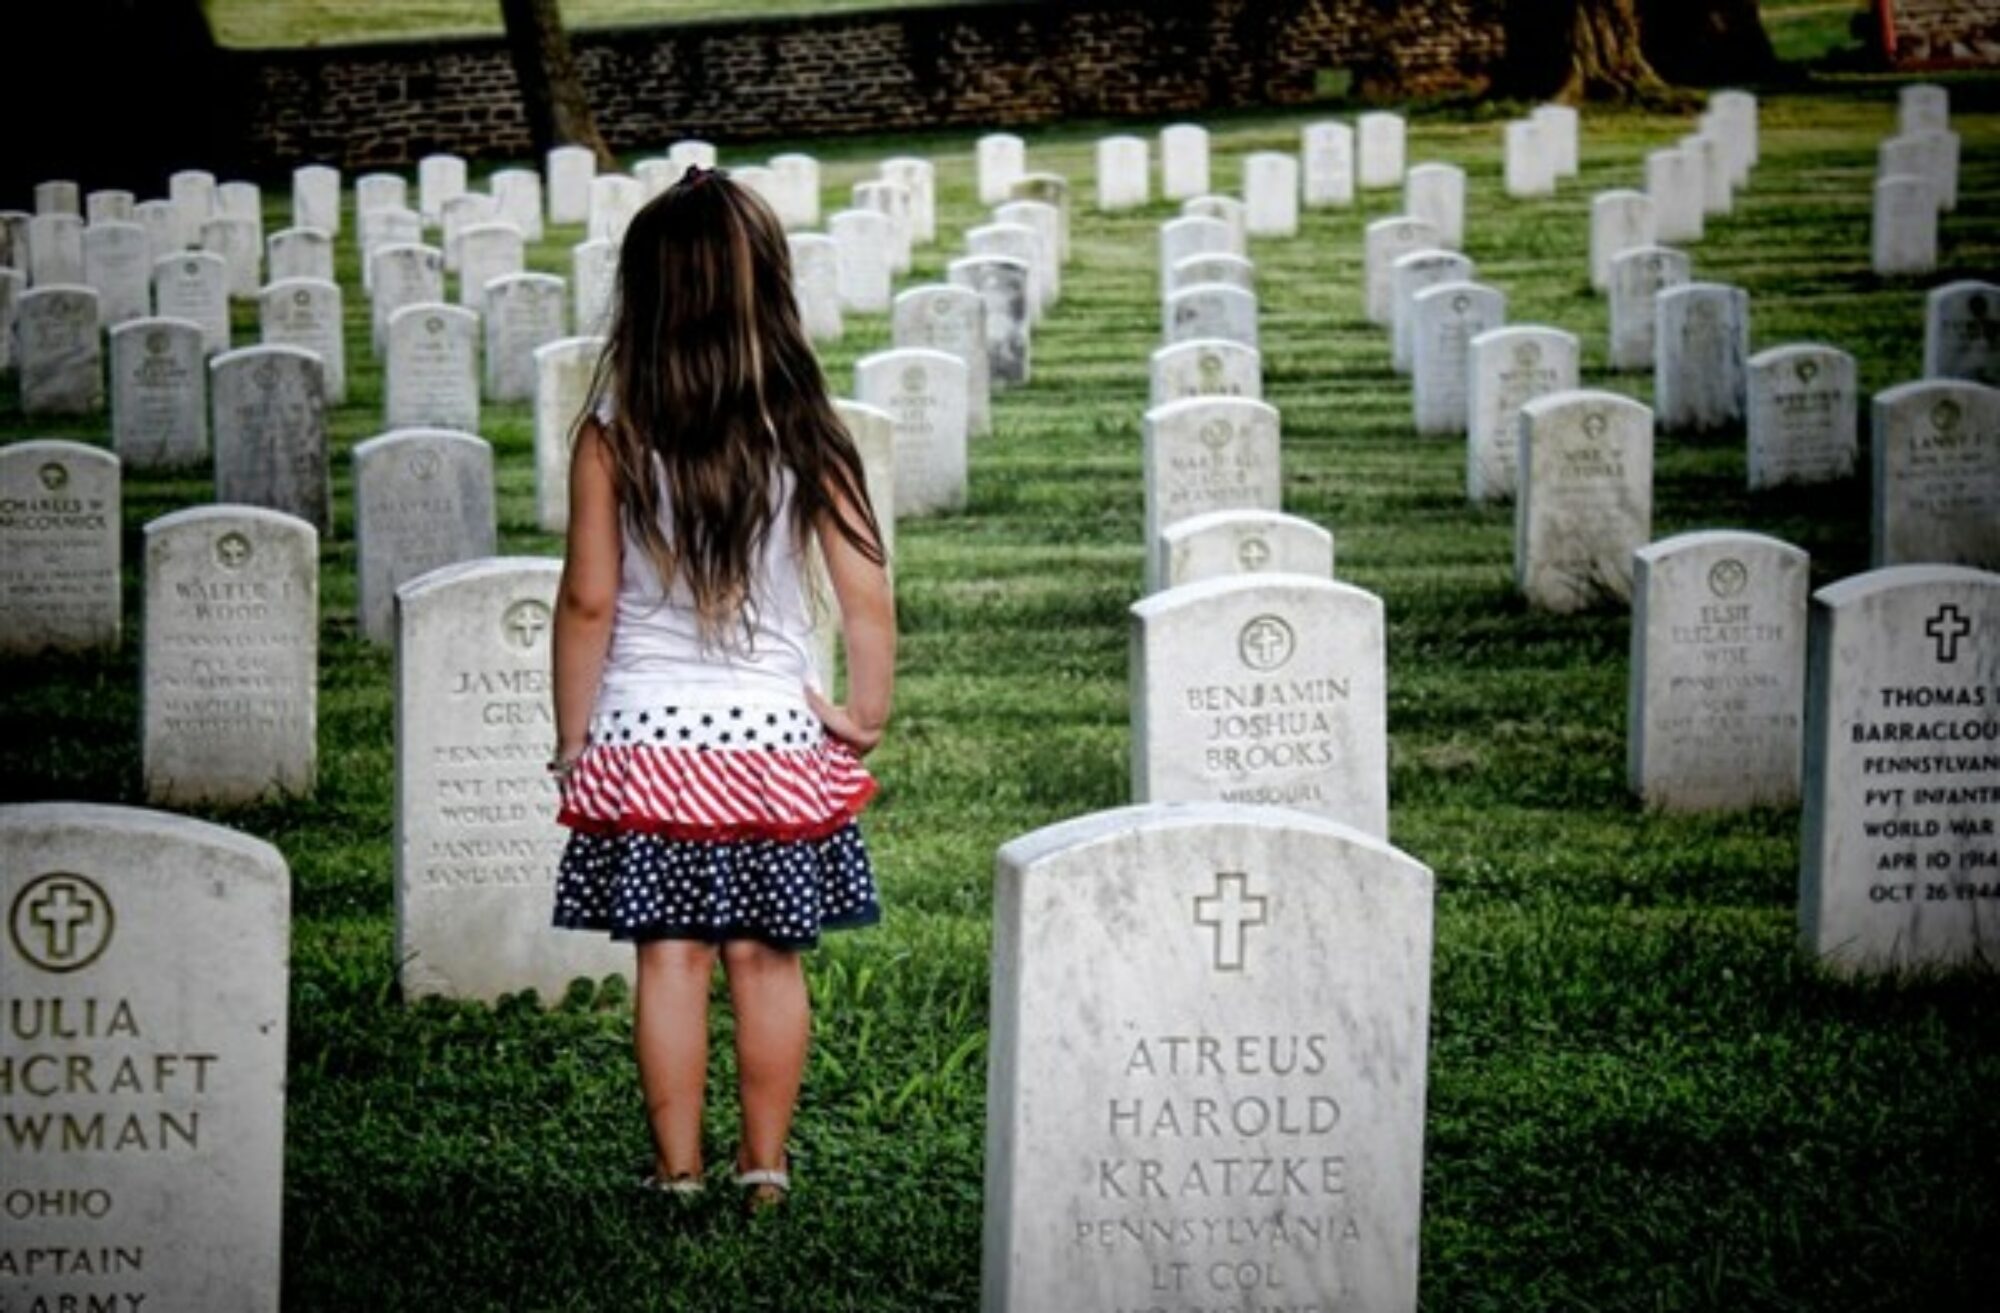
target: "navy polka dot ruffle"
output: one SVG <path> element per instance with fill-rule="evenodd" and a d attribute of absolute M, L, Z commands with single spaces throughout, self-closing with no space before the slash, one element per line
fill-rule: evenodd
<path fill-rule="evenodd" d="M 858 825 L 852 821 L 822 839 L 705 841 L 638 832 L 596 833 L 575 830 L 569 837 L 558 871 L 554 925 L 563 928 L 603 931 L 620 940 L 691 939 L 717 943 L 733 939 L 753 939 L 786 949 L 814 948 L 821 931 L 876 923 L 880 910 L 872 868 Z"/>

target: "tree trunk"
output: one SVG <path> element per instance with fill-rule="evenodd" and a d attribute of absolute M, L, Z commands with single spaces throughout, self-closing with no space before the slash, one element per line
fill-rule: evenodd
<path fill-rule="evenodd" d="M 1578 0 L 1571 22 L 1569 41 L 1571 60 L 1569 75 L 1554 97 L 1565 104 L 1591 100 L 1641 100 L 1665 91 L 1664 83 L 1647 58 L 1642 44 L 1639 18 L 1635 10 L 1635 0 Z"/>
<path fill-rule="evenodd" d="M 538 154 L 560 145 L 581 145 L 595 152 L 600 169 L 615 169 L 618 163 L 598 130 L 562 23 L 558 0 L 500 0 L 501 11 L 531 135 Z"/>
<path fill-rule="evenodd" d="M 1755 0 L 1509 0 L 1505 15 L 1507 54 L 1495 88 L 1503 94 L 1571 103 L 1586 101 L 1637 101 L 1671 108 L 1687 98 L 1674 92 L 1669 82 L 1720 83 L 1747 81 L 1774 70 L 1775 60 Z"/>
<path fill-rule="evenodd" d="M 1731 85 L 1769 78 L 1779 71 L 1779 62 L 1763 26 L 1758 0 L 1638 0 L 1645 55 L 1666 80 L 1684 85 Z"/>

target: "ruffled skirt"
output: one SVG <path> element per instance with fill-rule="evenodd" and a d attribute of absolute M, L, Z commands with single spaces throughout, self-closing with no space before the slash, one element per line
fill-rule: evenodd
<path fill-rule="evenodd" d="M 778 706 L 665 704 L 598 713 L 586 749 L 563 784 L 559 821 L 571 830 L 557 874 L 554 922 L 558 927 L 605 932 L 621 940 L 692 939 L 715 943 L 746 937 L 793 950 L 813 947 L 822 930 L 871 924 L 881 917 L 873 869 L 856 819 L 878 785 L 850 749 L 827 735 L 808 709 Z"/>

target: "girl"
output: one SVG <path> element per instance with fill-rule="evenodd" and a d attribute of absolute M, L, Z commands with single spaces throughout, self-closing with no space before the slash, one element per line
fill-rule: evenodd
<path fill-rule="evenodd" d="M 870 924 L 880 917 L 872 868 L 855 819 L 876 788 L 859 759 L 879 742 L 890 711 L 896 628 L 884 554 L 857 452 L 836 415 L 797 314 L 784 231 L 763 201 L 719 171 L 694 168 L 634 217 L 622 242 L 613 322 L 573 450 L 566 554 L 554 626 L 555 756 L 569 836 L 558 874 L 554 923 L 636 942 L 634 1047 L 656 1154 L 642 1185 L 688 1195 L 701 1190 L 710 980 L 719 956 L 735 1014 L 743 1128 L 734 1174 L 753 1210 L 782 1201 L 790 1185 L 786 1145 L 806 1058 L 809 1006 L 800 956 L 825 928 Z M 848 664 L 848 702 L 833 705 L 817 689 L 808 560 L 817 544 L 839 605 Z"/>

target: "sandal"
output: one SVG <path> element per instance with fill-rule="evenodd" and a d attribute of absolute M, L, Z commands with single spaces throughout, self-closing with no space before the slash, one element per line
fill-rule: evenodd
<path fill-rule="evenodd" d="M 683 1198 L 699 1197 L 705 1191 L 705 1183 L 699 1175 L 662 1176 L 655 1170 L 648 1168 L 642 1170 L 636 1181 L 637 1187 L 643 1191 L 663 1193 Z"/>
<path fill-rule="evenodd" d="M 784 1204 L 790 1189 L 789 1171 L 785 1169 L 747 1169 L 736 1172 L 733 1183 L 745 1191 L 745 1208 L 753 1216 Z"/>

